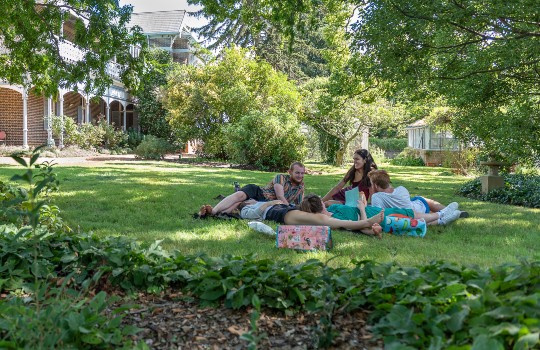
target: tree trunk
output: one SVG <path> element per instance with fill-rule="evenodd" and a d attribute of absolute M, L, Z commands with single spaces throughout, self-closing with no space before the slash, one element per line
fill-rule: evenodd
<path fill-rule="evenodd" d="M 347 149 L 348 144 L 346 145 L 342 145 L 336 153 L 335 159 L 335 163 L 334 165 L 338 166 L 342 166 L 344 161 L 344 156 L 345 152 Z"/>

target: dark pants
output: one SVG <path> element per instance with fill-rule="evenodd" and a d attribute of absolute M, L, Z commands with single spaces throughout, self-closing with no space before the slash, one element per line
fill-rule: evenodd
<path fill-rule="evenodd" d="M 267 201 L 266 197 L 264 197 L 262 189 L 258 186 L 253 184 L 248 184 L 240 189 L 240 191 L 244 192 L 246 195 L 248 200 L 249 199 L 253 199 L 257 201 Z"/>

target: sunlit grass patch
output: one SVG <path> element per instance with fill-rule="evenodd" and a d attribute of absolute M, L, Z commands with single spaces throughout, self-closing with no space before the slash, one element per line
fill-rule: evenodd
<path fill-rule="evenodd" d="M 405 185 L 413 195 L 422 195 L 445 204 L 456 200 L 460 205 L 460 209 L 469 211 L 471 217 L 446 226 L 429 226 L 426 238 L 398 237 L 386 234 L 382 240 L 346 231 L 332 230 L 334 248 L 328 252 L 301 253 L 276 248 L 274 238 L 251 230 L 243 220 L 197 220 L 192 217 L 202 204 L 217 204 L 216 196 L 232 194 L 234 180 L 243 185 L 251 183 L 266 185 L 276 173 L 223 168 L 203 167 L 165 162 L 139 161 L 118 163 L 109 162 L 97 167 L 59 166 L 55 168 L 61 183 L 59 193 L 53 194 L 52 199 L 60 208 L 62 216 L 71 227 L 85 231 L 92 231 L 101 236 L 129 236 L 147 244 L 161 239 L 164 248 L 187 254 L 205 253 L 214 256 L 256 254 L 259 259 L 285 260 L 297 263 L 313 258 L 328 261 L 330 266 L 349 266 L 352 259 L 360 260 L 371 259 L 381 262 L 394 261 L 403 265 L 424 264 L 434 260 L 442 259 L 461 264 L 477 264 L 481 266 L 490 266 L 527 258 L 539 258 L 540 210 L 482 202 L 456 196 L 454 191 L 469 178 L 451 175 L 440 168 L 378 165 L 391 173 L 394 186 Z M 306 167 L 318 171 L 305 176 L 306 192 L 323 195 L 341 179 L 349 165 L 341 168 L 308 162 Z M 0 170 L 0 180 L 5 181 L 20 170 L 14 166 L 2 166 Z M 271 227 L 276 228 L 276 223 L 267 222 Z"/>

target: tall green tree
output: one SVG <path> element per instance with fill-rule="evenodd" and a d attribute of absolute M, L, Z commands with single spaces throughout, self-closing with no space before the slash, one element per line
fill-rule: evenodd
<path fill-rule="evenodd" d="M 267 61 L 273 68 L 286 74 L 291 79 L 298 81 L 303 81 L 309 78 L 319 76 L 327 76 L 328 72 L 322 52 L 327 46 L 320 29 L 315 28 L 295 35 L 293 40 L 287 41 L 278 23 L 271 20 L 271 13 L 265 9 L 270 5 L 274 8 L 280 4 L 264 1 L 229 1 L 217 3 L 213 1 L 203 0 L 190 0 L 190 3 L 203 6 L 195 15 L 206 19 L 208 23 L 202 27 L 194 29 L 204 40 L 208 48 L 212 50 L 219 50 L 234 45 L 251 49 L 261 58 Z"/>
<path fill-rule="evenodd" d="M 139 73 L 142 68 L 142 60 L 134 57 L 130 54 L 130 45 L 144 45 L 144 39 L 138 30 L 130 31 L 127 27 L 133 6 L 119 6 L 118 0 L 50 0 L 46 1 L 28 0 L 0 0 L 0 66 L 0 78 L 6 80 L 10 83 L 36 87 L 40 91 L 54 95 L 59 87 L 76 87 L 77 82 L 85 82 L 87 92 L 101 92 L 112 83 L 112 79 L 107 73 L 108 66 L 115 62 L 119 64 L 122 78 L 127 87 L 137 84 Z M 62 23 L 70 19 L 70 13 L 76 16 L 74 34 L 70 44 L 65 43 L 62 34 Z M 62 53 L 70 45 L 81 52 L 81 60 L 73 62 L 67 59 Z"/>
<path fill-rule="evenodd" d="M 528 0 L 502 1 L 492 1 L 470 0 L 465 2 L 440 0 L 433 1 L 409 0 L 402 2 L 386 0 L 375 0 L 368 3 L 357 3 L 359 12 L 358 19 L 352 26 L 353 36 L 352 47 L 357 53 L 357 65 L 364 75 L 376 79 L 388 79 L 395 83 L 395 89 L 409 92 L 410 96 L 423 98 L 432 94 L 444 96 L 448 104 L 457 110 L 450 122 L 454 133 L 463 139 L 483 145 L 489 150 L 524 160 L 540 160 L 540 57 L 540 8 L 537 2 Z"/>
<path fill-rule="evenodd" d="M 285 114 L 297 116 L 301 109 L 300 96 L 294 84 L 287 80 L 286 76 L 272 69 L 270 65 L 263 61 L 256 60 L 248 50 L 235 47 L 224 51 L 222 57 L 214 62 L 201 67 L 185 66 L 177 67 L 170 76 L 164 96 L 164 104 L 170 113 L 169 122 L 180 143 L 195 139 L 203 140 L 206 154 L 227 158 L 226 145 L 227 140 L 223 135 L 223 127 L 230 124 L 235 124 L 243 117 L 255 111 L 263 112 L 272 108 L 278 108 Z"/>
<path fill-rule="evenodd" d="M 364 84 L 370 85 L 388 81 L 394 95 L 400 95 L 418 100 L 442 97 L 456 110 L 451 122 L 452 131 L 465 141 L 474 142 L 493 152 L 503 153 L 507 156 L 532 161 L 540 161 L 540 60 L 537 55 L 540 50 L 539 30 L 540 20 L 540 7 L 535 0 L 492 1 L 476 0 L 459 1 L 437 0 L 432 1 L 416 0 L 310 0 L 306 1 L 286 0 L 275 2 L 261 0 L 256 2 L 267 20 L 287 34 L 292 35 L 320 18 L 319 4 L 327 7 L 326 13 L 332 13 L 329 9 L 341 5 L 354 6 L 355 11 L 346 24 L 351 54 L 348 72 L 361 77 Z M 239 6 L 241 0 L 230 1 L 229 8 Z M 246 21 L 256 17 L 245 11 Z M 214 0 L 204 0 L 206 4 L 218 3 Z"/>
<path fill-rule="evenodd" d="M 331 92 L 331 84 L 327 78 L 319 78 L 311 81 L 303 86 L 304 104 L 304 122 L 325 133 L 334 137 L 338 142 L 338 147 L 334 155 L 333 161 L 335 165 L 343 165 L 350 145 L 357 139 L 361 137 L 363 132 L 382 127 L 387 127 L 399 124 L 408 117 L 404 107 L 388 100 L 377 96 L 377 91 L 373 89 L 370 93 L 354 96 L 336 95 Z"/>
<path fill-rule="evenodd" d="M 165 109 L 161 100 L 160 89 L 167 84 L 167 76 L 172 71 L 175 64 L 169 52 L 159 49 L 151 49 L 146 56 L 145 64 L 140 86 L 134 93 L 137 100 L 137 108 L 139 119 L 139 123 L 142 133 L 155 136 L 172 141 L 173 135 L 171 128 L 168 122 L 168 111 Z"/>

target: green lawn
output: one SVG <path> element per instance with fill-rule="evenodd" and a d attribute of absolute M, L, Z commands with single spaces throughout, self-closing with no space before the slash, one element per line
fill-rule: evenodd
<path fill-rule="evenodd" d="M 227 195 L 233 191 L 233 181 L 239 181 L 242 186 L 249 183 L 265 184 L 273 177 L 273 173 L 196 166 L 163 162 L 132 161 L 123 163 L 105 162 L 99 167 L 71 166 L 57 166 L 56 171 L 61 182 L 60 193 L 54 195 L 54 203 L 61 208 L 61 215 L 74 230 L 92 231 L 102 236 L 119 235 L 131 236 L 142 242 L 162 241 L 165 248 L 178 250 L 186 254 L 204 253 L 214 256 L 226 254 L 239 255 L 254 253 L 260 258 L 285 259 L 296 263 L 313 257 L 325 261 L 331 259 L 331 264 L 345 266 L 353 259 L 370 259 L 382 262 L 396 261 L 404 265 L 416 265 L 441 259 L 463 264 L 476 264 L 487 267 L 524 258 L 538 259 L 540 255 L 540 210 L 472 201 L 455 195 L 454 190 L 468 178 L 453 175 L 441 168 L 383 166 L 392 176 L 394 186 L 405 185 L 413 195 L 422 195 L 445 203 L 456 201 L 471 214 L 470 218 L 460 220 L 446 227 L 430 226 L 424 239 L 386 235 L 382 241 L 344 231 L 333 230 L 335 248 L 330 252 L 304 253 L 276 249 L 274 239 L 248 229 L 245 220 L 199 220 L 191 218 L 201 205 L 218 203 L 213 198 L 220 194 Z M 316 173 L 305 177 L 307 191 L 323 195 L 339 180 L 345 170 L 308 162 L 307 167 Z M 20 167 L 0 165 L 0 180 L 7 181 L 11 175 L 22 172 Z M 274 228 L 276 223 L 266 222 Z"/>

